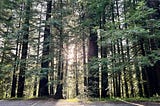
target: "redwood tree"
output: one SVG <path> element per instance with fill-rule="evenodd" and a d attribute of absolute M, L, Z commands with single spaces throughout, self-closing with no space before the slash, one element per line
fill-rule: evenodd
<path fill-rule="evenodd" d="M 31 1 L 29 0 L 26 1 L 25 15 L 25 19 L 24 23 L 22 27 L 23 27 L 22 32 L 23 30 L 22 34 L 23 36 L 22 47 L 21 58 L 20 69 L 18 81 L 18 84 L 17 97 L 22 97 L 25 95 L 23 95 L 25 80 L 25 71 L 27 70 L 26 66 L 26 62 L 28 47 L 29 30 L 29 25 L 30 25 L 29 21 L 30 19 L 30 15 Z"/>
<path fill-rule="evenodd" d="M 50 24 L 49 26 L 48 22 L 51 17 L 52 4 L 52 0 L 48 0 L 47 3 L 46 19 L 46 22 L 44 32 L 44 36 L 43 47 L 42 56 L 41 69 L 42 67 L 41 72 L 41 74 L 39 88 L 39 92 L 38 96 L 40 97 L 45 96 L 49 96 L 48 87 L 48 72 L 50 60 L 49 59 L 49 52 L 50 44 L 49 40 L 50 41 L 49 39 L 51 38 L 50 28 Z"/>

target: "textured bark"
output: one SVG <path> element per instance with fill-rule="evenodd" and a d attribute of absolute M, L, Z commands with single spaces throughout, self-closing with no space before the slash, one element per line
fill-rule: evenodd
<path fill-rule="evenodd" d="M 133 74 L 132 70 L 130 66 L 128 66 L 129 75 L 130 79 L 129 78 L 130 88 L 131 90 L 130 97 L 134 97 L 134 91 L 133 78 Z M 129 65 L 130 62 L 130 53 L 129 40 L 127 38 L 126 40 L 127 48 L 126 46 L 127 52 L 127 61 Z"/>
<path fill-rule="evenodd" d="M 82 51 L 83 55 L 83 63 L 84 77 L 84 94 L 87 94 L 87 91 L 88 87 L 87 89 L 88 85 L 88 79 L 87 74 L 86 61 L 86 42 L 85 38 L 86 40 L 85 35 L 86 37 L 84 30 L 83 31 L 84 27 L 83 25 L 80 30 L 81 30 L 82 34 L 81 32 L 82 36 L 82 47 L 83 53 Z M 85 16 L 84 11 L 84 7 L 82 3 L 81 5 L 81 9 L 80 22 L 82 26 L 84 19 L 85 21 L 84 16 Z"/>
<path fill-rule="evenodd" d="M 108 97 L 108 90 L 109 92 L 108 83 L 108 71 L 107 62 L 102 62 L 101 65 L 101 97 L 104 98 Z M 106 16 L 105 12 L 106 4 L 105 1 L 102 7 L 103 9 L 100 16 L 100 29 L 104 29 L 105 31 L 105 26 L 106 20 L 105 22 L 106 17 L 105 14 Z M 102 44 L 100 48 L 101 50 L 100 49 L 101 55 L 102 60 L 103 58 L 107 58 L 107 44 L 106 46 L 102 46 Z M 100 34 L 100 41 L 104 40 L 103 39 L 103 38 Z"/>
<path fill-rule="evenodd" d="M 107 63 L 102 63 L 102 77 L 101 75 L 102 79 L 102 84 L 101 97 L 103 98 L 108 97 L 108 90 L 109 92 L 108 83 L 108 75 L 107 68 L 108 70 L 107 65 Z M 107 53 L 106 49 L 108 48 L 103 47 L 102 50 L 101 54 L 102 52 L 102 58 L 107 58 Z"/>
<path fill-rule="evenodd" d="M 143 97 L 143 92 L 141 80 L 142 80 L 141 77 L 141 72 L 137 63 L 137 61 L 135 64 L 136 76 L 138 83 L 137 82 L 138 88 L 138 96 Z"/>
<path fill-rule="evenodd" d="M 62 10 L 61 11 L 59 19 L 60 18 L 61 25 L 59 29 L 60 36 L 59 34 L 60 38 L 59 36 L 59 49 L 58 64 L 58 74 L 57 75 L 58 79 L 57 77 L 58 82 L 55 95 L 54 96 L 55 99 L 63 99 L 64 98 L 63 95 L 63 82 L 62 84 L 63 78 L 63 65 L 64 67 L 63 58 L 63 42 L 64 42 L 63 38 L 64 40 L 63 36 L 64 38 L 63 33 L 63 17 Z M 59 7 L 62 9 L 63 8 L 63 4 L 62 0 L 60 0 L 59 3 Z"/>
<path fill-rule="evenodd" d="M 150 87 L 148 78 L 147 67 L 146 66 L 142 66 L 142 76 L 143 82 L 144 96 L 146 97 L 150 97 Z M 143 44 L 144 40 L 145 39 L 142 39 L 139 41 L 140 43 L 141 54 L 144 56 L 146 56 L 145 50 L 144 47 L 144 42 Z"/>
<path fill-rule="evenodd" d="M 151 95 L 149 96 L 153 96 L 160 93 L 160 82 L 159 84 L 160 80 L 159 78 L 160 74 L 160 70 L 159 68 L 160 62 L 159 62 L 160 60 L 159 60 L 153 65 L 155 66 L 150 66 L 148 70 L 148 77 L 150 84 L 149 82 L 150 86 L 150 93 Z M 150 16 L 151 19 L 156 19 L 156 20 L 160 19 L 160 1 L 158 0 L 147 0 L 147 3 L 148 7 L 155 9 L 156 11 L 152 14 Z M 153 38 L 152 38 L 148 41 L 150 41 L 150 49 L 153 51 L 158 50 L 160 47 L 157 45 L 160 45 L 159 39 Z M 157 28 L 154 28 L 154 25 L 151 29 L 150 27 L 150 33 L 151 35 L 155 33 L 158 33 L 156 32 L 155 32 Z M 158 29 L 159 31 L 159 28 Z"/>
<path fill-rule="evenodd" d="M 116 85 L 116 92 L 117 90 L 116 95 L 117 97 L 121 97 L 121 70 L 118 70 L 116 78 L 118 79 L 116 79 L 117 81 L 116 80 L 117 85 L 116 83 L 117 87 Z M 118 54 L 121 54 L 120 47 L 119 40 L 117 40 L 117 50 Z M 121 60 L 121 59 L 119 59 L 118 61 L 120 64 Z"/>
<path fill-rule="evenodd" d="M 63 89 L 63 82 L 62 84 L 63 78 L 63 65 L 62 56 L 63 42 L 62 34 L 62 30 L 61 29 L 61 33 L 60 37 L 61 35 L 60 39 L 60 43 L 59 41 L 60 45 L 60 46 L 59 50 L 60 48 L 59 53 L 58 59 L 59 57 L 58 62 L 58 73 L 57 75 L 58 79 L 57 77 L 58 82 L 55 95 L 54 96 L 55 99 L 63 99 L 63 91 L 62 93 Z"/>
<path fill-rule="evenodd" d="M 91 67 L 89 67 L 88 83 L 89 96 L 90 95 L 92 97 L 99 97 L 99 70 L 97 69 L 91 69 Z M 94 62 L 93 59 L 93 58 L 97 58 L 98 56 L 98 52 L 97 37 L 97 33 L 93 32 L 91 27 L 90 29 L 89 44 L 88 56 L 89 62 Z"/>
<path fill-rule="evenodd" d="M 16 52 L 15 57 L 16 55 L 15 60 L 14 67 L 12 80 L 12 84 L 11 93 L 11 97 L 15 97 L 16 95 L 16 91 L 17 77 L 16 73 L 18 66 L 17 60 L 18 58 L 18 49 L 19 51 L 18 46 L 19 46 L 18 42 L 19 38 L 18 36 L 16 43 Z"/>
<path fill-rule="evenodd" d="M 37 56 L 36 63 L 36 68 L 38 72 L 39 65 L 39 61 L 40 47 L 40 40 L 41 36 L 40 38 L 41 34 L 41 27 L 40 27 L 42 23 L 42 14 L 41 14 L 40 15 L 39 17 L 41 18 L 39 20 L 40 22 L 38 36 L 38 41 L 37 39 L 38 43 L 37 50 L 37 54 L 36 58 Z M 38 78 L 37 75 L 35 75 L 34 84 L 33 96 L 36 96 L 37 94 Z M 42 13 L 42 6 L 41 8 L 41 12 Z"/>
<path fill-rule="evenodd" d="M 20 69 L 18 81 L 18 84 L 17 97 L 22 97 L 25 95 L 23 95 L 25 80 L 26 63 L 26 61 L 28 48 L 28 44 L 29 32 L 29 28 L 30 22 L 29 24 L 30 16 L 30 11 L 31 1 L 29 0 L 27 0 L 25 11 L 26 11 L 25 16 L 25 20 L 23 28 L 23 38 L 22 47 L 21 58 Z"/>
<path fill-rule="evenodd" d="M 39 97 L 46 96 L 50 95 L 49 94 L 48 89 L 48 70 L 50 61 L 48 57 L 49 56 L 50 40 L 48 39 L 52 38 L 49 36 L 51 36 L 50 31 L 50 25 L 46 24 L 48 23 L 46 22 L 44 33 L 43 49 L 42 54 L 42 59 L 41 66 L 42 70 L 41 71 L 42 76 L 40 77 L 39 92 Z M 46 21 L 50 20 L 48 19 L 51 18 L 52 2 L 52 0 L 48 0 L 47 5 L 46 20 Z"/>
<path fill-rule="evenodd" d="M 125 66 L 123 69 L 123 71 L 124 77 L 123 75 L 124 79 L 124 83 L 126 96 L 128 98 L 129 97 L 129 93 L 128 90 L 129 92 L 128 88 L 127 75 L 127 71 Z M 124 55 L 125 57 L 124 52 L 122 40 L 122 38 L 120 44 L 121 48 L 121 52 L 122 58 L 122 63 L 126 62 L 125 61 L 125 59 Z"/>
<path fill-rule="evenodd" d="M 80 95 L 79 94 L 79 82 L 78 77 L 79 79 L 78 74 L 79 74 L 78 67 L 78 44 L 76 42 L 75 48 L 74 52 L 75 51 L 74 55 L 75 53 L 75 73 L 76 87 L 76 96 Z"/>

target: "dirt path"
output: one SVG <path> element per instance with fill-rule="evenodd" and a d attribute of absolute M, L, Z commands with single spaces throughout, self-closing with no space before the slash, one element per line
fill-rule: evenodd
<path fill-rule="evenodd" d="M 145 102 L 137 103 L 125 102 L 127 103 L 123 102 L 94 102 L 90 103 L 76 102 L 70 102 L 63 100 L 58 101 L 52 100 L 0 100 L 0 106 L 160 106 L 160 103 Z"/>

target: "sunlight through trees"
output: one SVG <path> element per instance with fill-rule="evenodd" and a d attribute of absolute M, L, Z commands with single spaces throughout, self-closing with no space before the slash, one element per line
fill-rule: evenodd
<path fill-rule="evenodd" d="M 159 28 L 160 22 L 160 0 L 1 0 L 0 3 L 0 98 L 21 97 L 51 97 L 56 99 L 77 98 L 83 99 L 88 98 L 101 98 L 118 97 L 122 98 L 139 97 L 152 97 L 160 95 L 160 32 Z"/>

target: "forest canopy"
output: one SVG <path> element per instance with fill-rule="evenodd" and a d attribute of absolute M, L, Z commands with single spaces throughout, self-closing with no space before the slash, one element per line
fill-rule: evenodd
<path fill-rule="evenodd" d="M 124 97 L 152 97 L 160 95 L 160 0 L 0 0 L 0 98 L 23 97 L 52 97 L 56 99 L 71 98 L 83 98 L 87 97 L 91 98 Z"/>

